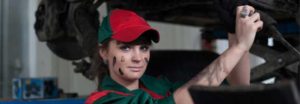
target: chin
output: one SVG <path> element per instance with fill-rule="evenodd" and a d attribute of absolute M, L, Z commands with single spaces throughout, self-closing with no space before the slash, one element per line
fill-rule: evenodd
<path fill-rule="evenodd" d="M 128 79 L 133 80 L 139 80 L 142 76 L 144 74 L 139 74 L 136 73 L 128 75 Z"/>

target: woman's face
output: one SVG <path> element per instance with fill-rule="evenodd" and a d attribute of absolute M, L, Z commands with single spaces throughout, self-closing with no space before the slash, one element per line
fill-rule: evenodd
<path fill-rule="evenodd" d="M 119 79 L 119 78 L 131 81 L 138 80 L 144 73 L 148 64 L 148 61 L 150 57 L 150 44 L 140 43 L 136 44 L 119 42 L 115 40 L 111 40 L 109 43 L 108 48 L 105 54 L 101 55 L 104 60 L 108 60 L 108 62 L 109 72 L 112 78 L 116 78 Z"/>

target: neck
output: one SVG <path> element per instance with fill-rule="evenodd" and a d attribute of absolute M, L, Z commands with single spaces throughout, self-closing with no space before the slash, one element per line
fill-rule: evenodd
<path fill-rule="evenodd" d="M 128 80 L 121 78 L 120 77 L 111 75 L 111 78 L 119 84 L 123 86 L 129 90 L 131 91 L 132 90 L 138 89 L 139 87 L 139 80 Z"/>

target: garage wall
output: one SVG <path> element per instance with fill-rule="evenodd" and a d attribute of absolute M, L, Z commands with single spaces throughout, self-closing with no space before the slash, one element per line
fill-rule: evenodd
<path fill-rule="evenodd" d="M 2 20 L 3 16 L 3 2 L 4 1 L 0 0 L 0 98 L 3 97 L 3 90 L 2 92 L 4 84 L 2 83 L 4 78 L 3 78 L 2 74 L 3 76 L 3 40 L 2 42 L 3 36 L 3 25 L 2 27 L 3 23 L 3 18 Z"/>
<path fill-rule="evenodd" d="M 1 68 L 2 74 L 1 72 L 2 81 L 0 82 L 2 86 L 1 91 L 2 97 L 6 97 L 11 96 L 11 84 L 12 78 L 24 75 L 24 76 L 28 75 L 28 51 L 27 53 L 28 47 L 28 41 L 25 39 L 28 39 L 29 30 L 29 16 L 28 11 L 29 5 L 28 5 L 30 2 L 23 0 L 1 0 L 1 55 Z"/>
<path fill-rule="evenodd" d="M 166 23 L 157 22 L 149 21 L 149 24 L 159 31 L 160 35 L 160 41 L 157 45 L 156 43 L 153 48 L 156 50 L 160 50 L 162 49 L 167 50 L 165 49 L 175 50 L 200 50 L 201 46 L 201 34 L 200 27 L 198 27 L 183 25 L 176 24 Z"/>

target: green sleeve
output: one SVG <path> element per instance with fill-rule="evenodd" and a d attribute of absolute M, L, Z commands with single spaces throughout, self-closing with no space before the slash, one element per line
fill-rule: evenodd
<path fill-rule="evenodd" d="M 174 100 L 172 95 L 169 96 L 161 99 L 154 99 L 148 94 L 145 91 L 141 90 L 135 90 L 134 92 L 133 90 L 133 95 L 126 96 L 117 94 L 115 93 L 111 93 L 95 101 L 94 104 L 175 104 Z"/>

